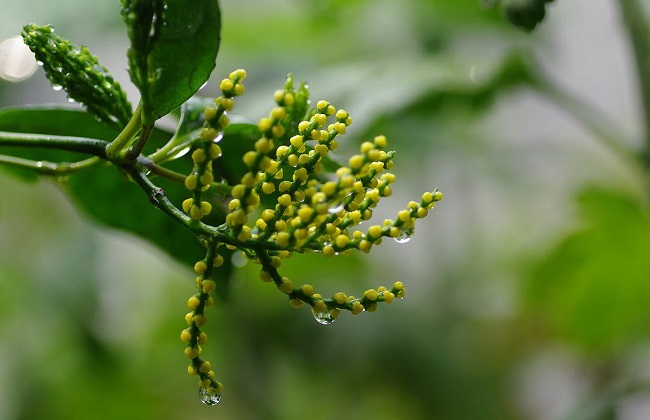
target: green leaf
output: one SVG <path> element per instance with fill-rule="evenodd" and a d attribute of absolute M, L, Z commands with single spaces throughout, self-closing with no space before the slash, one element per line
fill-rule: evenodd
<path fill-rule="evenodd" d="M 34 133 L 75 136 L 93 138 L 110 141 L 118 134 L 119 130 L 105 126 L 89 113 L 68 107 L 53 105 L 45 105 L 41 106 L 30 106 L 0 109 L 0 130 L 5 131 L 25 133 Z"/>
<path fill-rule="evenodd" d="M 63 135 L 94 138 L 109 141 L 117 135 L 118 131 L 101 123 L 92 115 L 84 111 L 56 106 L 41 106 L 37 107 L 4 108 L 0 110 L 0 131 L 23 133 L 35 133 L 57 135 Z M 47 161 L 55 163 L 78 161 L 90 156 L 82 154 L 52 149 L 39 149 L 22 147 L 0 146 L 0 154 L 36 161 Z M 34 172 L 8 166 L 0 166 L 26 180 L 35 180 L 39 176 Z"/>
<path fill-rule="evenodd" d="M 220 12 L 217 0 L 197 0 L 190 3 L 180 0 L 128 0 L 122 0 L 122 13 L 127 26 L 131 46 L 128 52 L 130 78 L 141 92 L 143 108 L 143 123 L 146 125 L 174 110 L 191 97 L 208 79 L 214 67 L 220 41 Z"/>
<path fill-rule="evenodd" d="M 590 188 L 580 195 L 580 208 L 586 226 L 566 236 L 535 269 L 527 290 L 530 309 L 549 331 L 592 351 L 610 351 L 618 346 L 649 335 L 647 327 L 650 321 L 650 218 L 647 209 L 636 199 L 617 191 Z"/>
<path fill-rule="evenodd" d="M 22 34 L 24 41 L 34 53 L 36 57 L 42 64 L 48 78 L 54 87 L 59 87 L 65 90 L 69 98 L 82 104 L 89 112 L 108 124 L 126 125 L 133 113 L 131 105 L 120 85 L 109 72 L 85 46 L 79 47 L 55 34 L 51 26 L 39 26 L 35 24 L 25 25 Z"/>
<path fill-rule="evenodd" d="M 91 216 L 99 223 L 135 234 L 145 239 L 184 264 L 192 264 L 204 256 L 205 251 L 191 232 L 184 226 L 175 221 L 149 203 L 146 195 L 135 183 L 131 182 L 118 171 L 116 167 L 104 164 L 100 164 L 80 172 L 74 173 L 58 179 L 62 187 L 72 198 L 79 208 Z M 0 110 L 0 131 L 78 136 L 96 138 L 111 141 L 119 132 L 108 128 L 91 115 L 83 111 L 56 107 L 37 107 L 35 108 L 16 108 Z M 0 153 L 38 161 L 45 160 L 56 162 L 81 160 L 85 155 L 50 149 L 19 148 L 2 146 Z M 183 185 L 160 179 L 153 179 L 159 186 L 163 187 L 167 196 L 178 206 L 189 194 Z M 223 222 L 225 215 L 215 201 L 212 214 L 205 221 L 217 225 Z M 152 145 L 164 144 L 168 137 L 165 132 L 155 131 L 152 136 Z M 227 263 L 220 270 L 220 275 L 227 280 L 231 269 L 230 260 L 226 258 Z M 33 173 L 26 173 L 21 175 L 29 175 L 31 179 L 36 179 Z M 184 162 L 191 169 L 191 160 L 187 158 L 190 163 Z"/>

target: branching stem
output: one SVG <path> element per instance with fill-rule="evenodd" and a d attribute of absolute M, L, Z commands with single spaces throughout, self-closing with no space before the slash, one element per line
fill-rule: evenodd
<path fill-rule="evenodd" d="M 106 151 L 105 155 L 111 160 L 117 159 L 129 146 L 131 144 L 137 133 L 142 127 L 142 105 L 140 102 L 131 119 L 118 136 L 110 143 L 106 147 Z"/>

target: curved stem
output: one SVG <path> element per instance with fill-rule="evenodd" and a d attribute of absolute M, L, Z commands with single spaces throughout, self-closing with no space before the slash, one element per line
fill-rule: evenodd
<path fill-rule="evenodd" d="M 131 148 L 126 152 L 125 157 L 128 161 L 132 161 L 136 159 L 141 153 L 145 145 L 149 139 L 153 131 L 154 125 L 146 125 L 142 127 L 140 135 Z"/>
<path fill-rule="evenodd" d="M 140 101 L 131 119 L 118 136 L 110 143 L 106 147 L 106 155 L 112 160 L 118 158 L 121 153 L 130 145 L 138 131 L 142 128 L 142 104 Z"/>
<path fill-rule="evenodd" d="M 650 166 L 650 30 L 648 27 L 648 23 L 644 18 L 648 15 L 638 0 L 620 0 L 619 2 L 622 15 L 632 48 L 634 56 L 644 115 L 646 149 L 649 159 L 646 163 Z"/>
<path fill-rule="evenodd" d="M 80 161 L 72 163 L 57 163 L 45 161 L 35 161 L 12 156 L 0 155 L 0 164 L 8 165 L 24 169 L 44 175 L 57 176 L 66 175 L 92 166 L 102 161 L 97 157 L 93 157 Z"/>
<path fill-rule="evenodd" d="M 285 249 L 273 242 L 257 239 L 250 239 L 242 241 L 231 235 L 229 230 L 223 225 L 214 227 L 192 219 L 185 213 L 176 207 L 165 194 L 163 189 L 155 185 L 146 175 L 139 164 L 125 164 L 121 166 L 145 192 L 152 204 L 192 231 L 196 235 L 211 238 L 225 244 L 234 246 L 241 249 L 259 248 L 271 251 L 277 251 Z"/>
<path fill-rule="evenodd" d="M 635 173 L 643 178 L 644 168 L 642 157 L 639 153 L 636 153 L 621 140 L 620 131 L 613 128 L 613 124 L 608 122 L 608 118 L 600 113 L 588 104 L 582 101 L 570 94 L 565 90 L 558 87 L 549 80 L 538 75 L 534 80 L 531 85 L 539 93 L 548 100 L 558 106 L 578 121 L 593 134 L 595 139 L 604 147 L 620 158 L 625 164 L 632 168 Z"/>
<path fill-rule="evenodd" d="M 17 133 L 0 131 L 0 145 L 7 146 L 30 147 L 35 147 L 56 149 L 89 154 L 106 159 L 106 148 L 107 142 L 103 140 L 81 137 L 35 134 Z"/>

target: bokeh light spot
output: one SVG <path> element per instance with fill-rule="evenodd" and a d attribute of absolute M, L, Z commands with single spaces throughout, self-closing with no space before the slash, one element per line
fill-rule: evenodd
<path fill-rule="evenodd" d="M 7 81 L 14 82 L 18 82 L 27 79 L 36 71 L 37 63 L 34 55 L 24 43 L 20 36 L 15 36 L 0 42 L 0 78 Z"/>

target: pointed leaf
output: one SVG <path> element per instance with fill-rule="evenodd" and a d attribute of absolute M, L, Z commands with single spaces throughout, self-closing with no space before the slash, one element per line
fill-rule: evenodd
<path fill-rule="evenodd" d="M 151 0 L 122 0 L 123 15 L 126 23 L 131 44 L 128 54 L 131 79 L 141 92 L 143 107 L 143 123 L 148 124 L 172 111 L 192 96 L 208 79 L 214 67 L 220 41 L 220 12 L 217 0 L 197 0 L 190 3 L 180 0 Z"/>

